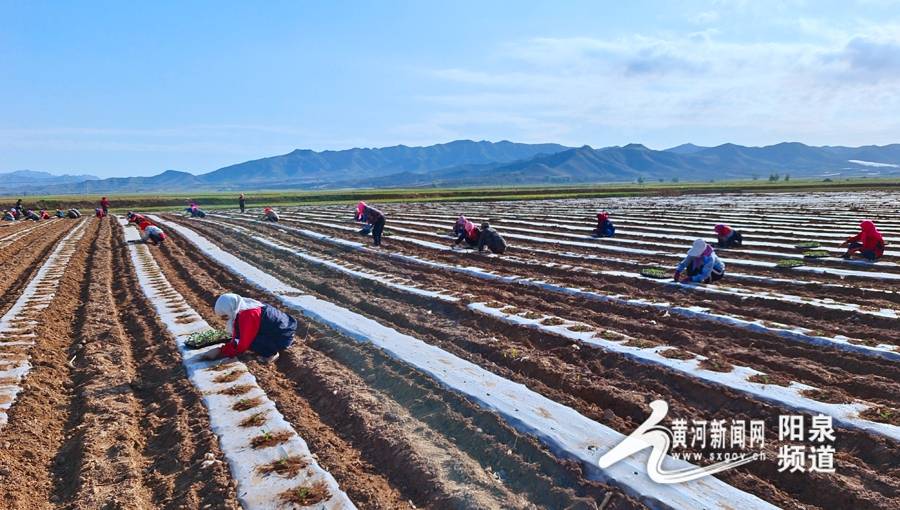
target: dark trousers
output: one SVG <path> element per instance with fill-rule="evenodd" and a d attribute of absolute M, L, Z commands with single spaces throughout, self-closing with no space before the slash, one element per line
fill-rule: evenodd
<path fill-rule="evenodd" d="M 849 258 L 854 253 L 858 252 L 861 256 L 870 261 L 874 262 L 878 258 L 874 250 L 868 250 L 862 249 L 863 244 L 859 242 L 851 242 L 848 246 L 848 250 L 844 257 Z"/>
<path fill-rule="evenodd" d="M 381 244 L 382 236 L 386 220 L 382 218 L 373 223 L 372 232 L 374 242 L 374 246 L 380 246 Z"/>
<path fill-rule="evenodd" d="M 298 323 L 295 318 L 273 307 L 264 306 L 257 336 L 251 344 L 250 349 L 261 356 L 268 357 L 290 346 L 293 342 Z"/>
<path fill-rule="evenodd" d="M 613 237 L 615 233 L 615 229 L 610 221 L 606 221 L 596 227 L 592 233 L 593 236 L 598 237 Z"/>
<path fill-rule="evenodd" d="M 239 204 L 241 214 L 245 212 L 245 205 L 243 201 L 242 200 Z"/>
<path fill-rule="evenodd" d="M 722 239 L 719 240 L 718 245 L 721 248 L 725 248 L 738 247 L 742 246 L 742 236 L 740 232 L 734 231 L 732 236 L 730 238 L 722 240 Z"/>

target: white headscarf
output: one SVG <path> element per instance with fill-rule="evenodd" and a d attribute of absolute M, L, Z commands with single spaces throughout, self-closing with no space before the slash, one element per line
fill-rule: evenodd
<path fill-rule="evenodd" d="M 696 239 L 687 254 L 689 256 L 694 257 L 698 257 L 703 254 L 707 247 L 707 243 L 702 239 Z"/>
<path fill-rule="evenodd" d="M 217 315 L 224 315 L 228 317 L 226 324 L 226 331 L 229 335 L 233 335 L 233 323 L 238 313 L 245 310 L 253 309 L 262 307 L 263 303 L 249 298 L 245 298 L 233 293 L 227 293 L 220 296 L 215 303 L 214 310 Z"/>

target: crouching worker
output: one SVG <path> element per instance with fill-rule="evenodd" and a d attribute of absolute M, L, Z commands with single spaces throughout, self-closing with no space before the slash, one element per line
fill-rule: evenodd
<path fill-rule="evenodd" d="M 188 207 L 184 210 L 193 218 L 205 218 L 206 214 L 203 210 L 201 210 L 197 204 L 193 203 Z"/>
<path fill-rule="evenodd" d="M 742 236 L 740 232 L 724 224 L 717 224 L 714 228 L 718 239 L 717 243 L 719 248 L 729 248 L 742 246 Z"/>
<path fill-rule="evenodd" d="M 74 208 L 72 208 L 68 210 L 67 214 L 68 218 L 75 219 L 80 218 L 81 214 L 79 210 Z"/>
<path fill-rule="evenodd" d="M 141 239 L 146 243 L 151 243 L 156 246 L 159 246 L 166 238 L 166 234 L 158 227 L 147 222 L 142 226 Z"/>
<path fill-rule="evenodd" d="M 486 245 L 493 254 L 502 254 L 505 252 L 507 245 L 505 241 L 499 233 L 491 227 L 488 222 L 484 222 L 481 226 L 481 231 L 478 243 L 478 251 L 481 253 Z"/>
<path fill-rule="evenodd" d="M 139 225 L 144 222 L 148 220 L 142 215 L 128 210 L 126 217 L 129 223 L 134 223 Z"/>
<path fill-rule="evenodd" d="M 371 226 L 371 231 L 373 238 L 373 242 L 374 246 L 380 246 L 383 232 L 386 221 L 384 214 L 379 210 L 367 205 L 364 201 L 360 201 L 357 206 L 356 211 L 355 220 Z"/>
<path fill-rule="evenodd" d="M 220 347 L 212 349 L 202 357 L 209 360 L 228 357 L 236 357 L 249 349 L 259 355 L 264 362 L 272 362 L 278 358 L 279 352 L 290 346 L 293 342 L 298 323 L 296 319 L 274 307 L 249 298 L 245 298 L 233 293 L 225 293 L 217 299 L 214 309 L 216 314 L 225 318 L 226 324 L 226 332 L 231 336 L 231 340 Z"/>
<path fill-rule="evenodd" d="M 276 211 L 275 211 L 270 207 L 265 207 L 262 219 L 265 221 L 274 222 L 278 222 L 280 218 L 279 217 Z"/>
<path fill-rule="evenodd" d="M 467 245 L 474 248 L 478 245 L 481 232 L 475 224 L 461 215 L 460 215 L 456 223 L 453 228 L 453 232 L 457 237 L 456 241 L 451 247 L 458 246 L 461 242 L 465 241 Z"/>
<path fill-rule="evenodd" d="M 10 210 L 5 212 L 3 216 L 3 220 L 6 221 L 16 221 L 16 216 L 15 211 L 16 210 L 12 209 Z"/>
<path fill-rule="evenodd" d="M 885 243 L 883 237 L 871 220 L 865 220 L 860 223 L 861 232 L 849 238 L 841 244 L 842 247 L 847 246 L 847 252 L 841 257 L 848 259 L 857 253 L 868 260 L 873 262 L 881 258 L 884 253 Z"/>
<path fill-rule="evenodd" d="M 615 228 L 609 217 L 609 212 L 603 211 L 597 214 L 597 226 L 592 233 L 593 237 L 613 237 L 615 234 Z"/>
<path fill-rule="evenodd" d="M 32 210 L 30 209 L 25 212 L 23 220 L 24 219 L 29 219 L 35 221 L 40 221 L 41 217 L 36 213 Z"/>
<path fill-rule="evenodd" d="M 687 255 L 677 267 L 674 276 L 674 281 L 685 282 L 709 283 L 722 279 L 725 271 L 725 265 L 718 257 L 713 248 L 702 239 L 696 239 L 693 244 Z"/>

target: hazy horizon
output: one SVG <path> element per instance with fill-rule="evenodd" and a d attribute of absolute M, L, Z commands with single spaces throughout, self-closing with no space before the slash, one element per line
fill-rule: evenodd
<path fill-rule="evenodd" d="M 153 175 L 168 169 L 202 174 L 231 164 L 289 152 L 297 148 L 319 150 L 445 143 L 454 139 L 495 140 L 601 147 L 639 143 L 658 150 L 689 142 L 708 147 L 728 142 L 755 147 L 793 140 L 810 145 L 881 145 L 900 142 L 900 2 L 893 0 L 830 2 L 728 0 L 680 3 L 640 1 L 606 5 L 584 0 L 555 4 L 532 2 L 389 2 L 328 5 L 274 2 L 261 6 L 235 2 L 166 2 L 150 4 L 0 2 L 0 56 L 5 64 L 0 89 L 0 173 L 26 169 L 57 174 L 91 174 L 100 177 Z"/>

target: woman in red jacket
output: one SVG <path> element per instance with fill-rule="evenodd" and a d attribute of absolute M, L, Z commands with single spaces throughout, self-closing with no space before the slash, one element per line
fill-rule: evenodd
<path fill-rule="evenodd" d="M 718 247 L 721 248 L 729 248 L 742 246 L 742 234 L 738 231 L 725 224 L 718 224 L 713 228 L 717 235 Z"/>
<path fill-rule="evenodd" d="M 469 220 L 462 215 L 461 214 L 453 228 L 453 232 L 457 237 L 455 242 L 450 246 L 453 247 L 457 246 L 464 241 L 471 247 L 476 247 L 480 237 L 480 230 Z"/>
<path fill-rule="evenodd" d="M 882 257 L 884 253 L 885 241 L 873 222 L 869 220 L 865 220 L 860 223 L 861 232 L 847 239 L 841 246 L 845 246 L 848 248 L 843 258 L 848 259 L 857 253 L 868 260 L 873 262 Z"/>
<path fill-rule="evenodd" d="M 292 345 L 297 326 L 297 320 L 272 306 L 232 293 L 227 293 L 220 296 L 215 303 L 215 313 L 226 318 L 226 332 L 231 336 L 231 340 L 218 348 L 212 349 L 203 355 L 204 359 L 213 359 L 238 356 L 249 349 L 256 353 L 266 362 L 271 362 L 277 359 L 280 351 Z"/>

